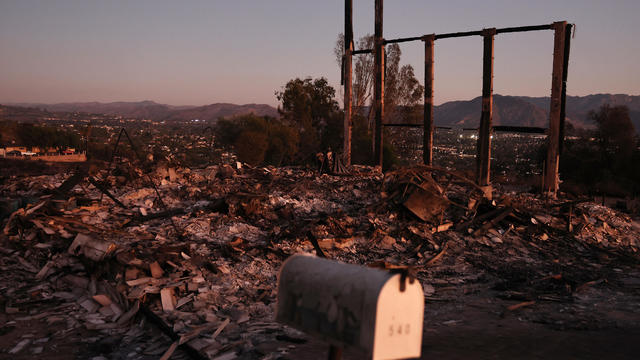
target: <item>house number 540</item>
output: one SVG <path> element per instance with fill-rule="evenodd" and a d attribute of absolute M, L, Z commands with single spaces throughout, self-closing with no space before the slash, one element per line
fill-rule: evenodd
<path fill-rule="evenodd" d="M 390 336 L 399 335 L 405 335 L 410 333 L 410 325 L 408 324 L 393 324 L 389 326 L 389 331 L 388 335 Z"/>

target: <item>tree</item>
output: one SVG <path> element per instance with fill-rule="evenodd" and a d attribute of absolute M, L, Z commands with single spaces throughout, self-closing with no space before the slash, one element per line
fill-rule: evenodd
<path fill-rule="evenodd" d="M 353 69 L 353 73 L 352 96 L 354 109 L 362 109 L 370 103 L 372 98 L 374 73 L 374 56 L 371 54 L 362 54 L 354 56 Z M 338 37 L 334 51 L 338 63 L 341 67 L 344 51 L 344 34 L 340 33 Z M 356 44 L 358 49 L 372 49 L 374 45 L 373 35 L 366 35 L 359 39 Z"/>
<path fill-rule="evenodd" d="M 589 118 L 596 123 L 597 127 L 594 133 L 576 141 L 568 140 L 565 144 L 565 149 L 562 153 L 560 163 L 561 173 L 565 182 L 585 186 L 592 191 L 620 196 L 640 192 L 640 171 L 638 166 L 633 166 L 640 161 L 640 152 L 637 148 L 637 140 L 635 130 L 630 118 L 629 109 L 625 106 L 613 106 L 606 104 L 598 109 L 589 113 Z M 590 141 L 594 136 L 597 141 Z"/>
<path fill-rule="evenodd" d="M 603 104 L 598 111 L 590 111 L 589 118 L 597 124 L 597 135 L 603 151 L 612 156 L 628 159 L 636 148 L 635 129 L 633 124 L 630 118 L 628 106 L 611 106 L 608 104 Z"/>
<path fill-rule="evenodd" d="M 269 117 L 261 117 L 251 114 L 218 120 L 214 130 L 216 141 L 219 145 L 226 149 L 234 148 L 240 160 L 253 165 L 264 163 L 275 165 L 281 165 L 285 163 L 293 163 L 298 152 L 299 134 L 296 128 L 283 123 L 277 119 Z"/>
<path fill-rule="evenodd" d="M 385 108 L 385 119 L 395 119 L 408 116 L 413 108 L 421 102 L 424 88 L 416 78 L 413 67 L 408 64 L 400 65 L 402 53 L 399 44 L 392 44 L 385 47 L 385 90 L 384 94 Z M 353 68 L 353 105 L 357 112 L 367 105 L 371 105 L 373 100 L 374 54 L 362 54 L 355 56 Z M 334 51 L 337 61 L 341 66 L 344 50 L 344 34 L 339 34 Z M 357 45 L 359 49 L 372 49 L 374 44 L 373 35 L 366 35 L 358 40 Z"/>
<path fill-rule="evenodd" d="M 294 126 L 299 130 L 301 155 L 306 158 L 310 158 L 314 153 L 325 150 L 329 147 L 338 147 L 341 142 L 342 132 L 342 115 L 335 97 L 335 89 L 329 85 L 325 78 L 314 79 L 310 78 L 301 79 L 298 78 L 288 81 L 281 91 L 276 91 L 276 97 L 282 104 L 278 109 L 285 123 Z"/>
<path fill-rule="evenodd" d="M 303 79 L 298 78 L 288 81 L 283 90 L 275 92 L 277 99 L 282 102 L 282 106 L 278 109 L 280 114 L 287 120 L 300 123 L 301 121 L 310 120 L 312 125 L 316 127 L 321 127 L 333 113 L 339 111 L 339 107 L 335 97 L 335 89 L 329 85 L 327 79 L 323 77 L 316 79 L 308 78 Z"/>
<path fill-rule="evenodd" d="M 241 132 L 235 142 L 235 146 L 238 157 L 240 160 L 254 166 L 260 164 L 264 161 L 266 152 L 269 146 L 267 134 L 260 132 L 247 129 Z"/>

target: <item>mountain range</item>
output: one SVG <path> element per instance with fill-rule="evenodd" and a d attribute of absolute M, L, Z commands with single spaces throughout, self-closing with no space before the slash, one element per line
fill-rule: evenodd
<path fill-rule="evenodd" d="M 548 124 L 548 116 L 550 101 L 550 97 L 535 97 L 494 95 L 493 112 L 493 125 L 526 126 L 546 128 Z M 567 96 L 566 109 L 567 119 L 574 127 L 585 128 L 593 128 L 597 125 L 589 117 L 589 112 L 600 108 L 603 104 L 618 105 L 626 105 L 629 109 L 631 119 L 637 132 L 640 132 L 640 96 L 634 96 L 622 94 L 596 94 L 585 96 Z M 434 121 L 437 126 L 472 128 L 477 128 L 479 125 L 481 109 L 481 96 L 468 101 L 453 101 L 444 103 L 434 108 Z"/>
<path fill-rule="evenodd" d="M 218 103 L 202 106 L 175 106 L 156 103 L 152 101 L 143 101 L 139 102 L 122 102 L 102 103 L 96 102 L 45 104 L 24 103 L 11 105 L 16 106 L 41 109 L 51 112 L 77 112 L 121 115 L 127 117 L 171 122 L 197 119 L 210 121 L 220 118 L 253 113 L 259 116 L 278 116 L 277 108 L 264 104 L 251 104 L 239 105 L 227 103 Z M 548 128 L 549 97 L 505 96 L 494 94 L 493 125 L 526 126 Z M 637 132 L 640 132 L 640 96 L 621 94 L 595 94 L 584 96 L 567 96 L 566 112 L 568 121 L 576 127 L 592 128 L 596 125 L 589 117 L 589 112 L 597 109 L 604 104 L 628 106 L 631 119 Z M 450 101 L 434 107 L 434 119 L 437 126 L 465 128 L 478 128 L 481 109 L 481 96 L 467 101 Z"/>
<path fill-rule="evenodd" d="M 78 112 L 94 114 L 100 114 L 119 115 L 130 118 L 148 119 L 156 121 L 186 121 L 195 119 L 206 120 L 216 120 L 222 117 L 229 117 L 253 113 L 259 116 L 267 116 L 278 117 L 277 108 L 264 104 L 251 104 L 239 105 L 227 103 L 218 103 L 202 106 L 176 106 L 156 103 L 148 100 L 138 102 L 113 102 L 109 103 L 91 102 L 64 103 L 50 104 L 24 103 L 10 104 L 14 106 L 40 109 L 51 112 Z"/>

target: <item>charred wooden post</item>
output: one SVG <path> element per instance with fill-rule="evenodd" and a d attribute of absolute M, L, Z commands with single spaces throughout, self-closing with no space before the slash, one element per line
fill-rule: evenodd
<path fill-rule="evenodd" d="M 328 357 L 329 360 L 341 360 L 342 358 L 342 352 L 343 352 L 342 348 L 334 345 L 330 345 L 330 347 Z"/>
<path fill-rule="evenodd" d="M 548 147 L 544 178 L 544 191 L 554 195 L 558 189 L 559 178 L 558 177 L 559 153 L 560 136 L 563 80 L 564 76 L 563 71 L 565 52 L 565 36 L 567 25 L 566 21 L 553 23 L 553 27 L 555 32 L 554 41 L 553 65 L 551 95 L 549 117 Z"/>
<path fill-rule="evenodd" d="M 343 156 L 344 164 L 348 167 L 351 163 L 351 146 L 352 124 L 352 62 L 353 40 L 352 9 L 352 0 L 345 0 L 345 21 L 344 44 L 344 72 L 343 76 L 344 80 L 344 133 Z"/>
<path fill-rule="evenodd" d="M 383 127 L 382 125 L 384 113 L 384 50 L 383 27 L 383 0 L 375 0 L 375 16 L 374 47 L 375 58 L 374 62 L 375 72 L 374 88 L 375 106 L 375 120 L 374 155 L 374 164 L 382 169 L 383 159 Z"/>
<path fill-rule="evenodd" d="M 433 109 L 433 102 L 434 56 L 434 43 L 435 35 L 431 34 L 423 37 L 425 48 L 425 56 L 424 93 L 424 118 L 423 153 L 423 162 L 427 165 L 433 165 L 433 138 L 434 132 Z"/>
<path fill-rule="evenodd" d="M 493 99 L 492 95 L 493 87 L 493 65 L 494 43 L 495 28 L 483 29 L 482 35 L 484 39 L 483 66 L 482 112 L 477 145 L 476 168 L 476 180 L 479 186 L 490 186 L 490 168 L 491 146 L 492 107 Z"/>
<path fill-rule="evenodd" d="M 561 98 L 560 123 L 559 154 L 562 154 L 563 147 L 565 134 L 566 106 L 566 89 L 568 73 L 569 57 L 570 47 L 572 28 L 573 24 L 567 24 L 565 34 L 564 53 L 562 91 Z"/>

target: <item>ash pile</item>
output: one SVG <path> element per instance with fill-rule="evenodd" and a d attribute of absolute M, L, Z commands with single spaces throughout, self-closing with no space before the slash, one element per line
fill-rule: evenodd
<path fill-rule="evenodd" d="M 640 320 L 640 255 L 640 222 L 630 214 L 621 213 L 587 199 L 561 198 L 554 201 L 535 194 L 502 192 L 498 186 L 491 201 L 473 182 L 452 171 L 426 166 L 403 168 L 383 174 L 370 167 L 354 166 L 348 175 L 335 176 L 300 167 L 255 167 L 235 163 L 196 169 L 170 167 L 140 168 L 126 163 L 115 170 L 81 169 L 61 174 L 25 177 L 4 176 L 0 185 L 0 270 L 0 353 L 17 358 L 216 359 L 295 359 L 314 352 L 314 339 L 274 321 L 277 270 L 287 257 L 304 251 L 346 262 L 388 268 L 406 267 L 421 282 L 425 293 L 425 333 L 434 334 L 474 325 L 470 308 L 482 313 L 485 320 L 498 322 L 517 319 L 520 324 L 558 330 L 580 330 L 635 327 Z"/>

